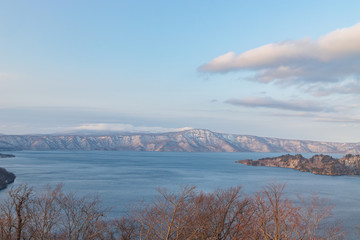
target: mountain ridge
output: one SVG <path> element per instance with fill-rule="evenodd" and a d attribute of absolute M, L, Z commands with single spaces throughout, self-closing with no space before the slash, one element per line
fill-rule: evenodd
<path fill-rule="evenodd" d="M 186 152 L 274 152 L 309 153 L 341 153 L 360 154 L 360 143 L 349 143 L 303 140 L 296 140 L 235 134 L 219 133 L 204 129 L 191 129 L 183 131 L 160 133 L 120 133 L 104 135 L 63 135 L 59 134 L 55 135 L 0 135 L 0 150 L 4 151 L 31 150 L 41 151 L 46 150 L 104 150 L 127 151 L 143 151 Z"/>

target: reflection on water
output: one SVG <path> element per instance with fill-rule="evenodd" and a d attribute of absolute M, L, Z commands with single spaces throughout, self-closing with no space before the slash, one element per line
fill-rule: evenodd
<path fill-rule="evenodd" d="M 286 193 L 293 197 L 298 193 L 304 197 L 310 196 L 314 192 L 323 197 L 330 199 L 336 206 L 334 212 L 335 216 L 342 218 L 349 230 L 354 223 L 360 223 L 360 177 L 354 176 L 321 176 L 300 172 L 290 169 L 247 166 L 235 163 L 236 160 L 248 158 L 255 159 L 264 157 L 281 155 L 274 153 L 175 153 L 153 152 L 117 152 L 101 151 L 79 152 L 24 152 L 14 152 L 17 157 L 9 159 L 0 159 L 0 166 L 6 168 L 17 176 L 14 186 L 25 183 L 38 189 L 44 188 L 48 184 L 53 185 L 63 182 L 65 190 L 75 191 L 79 194 L 96 193 L 100 195 L 105 207 L 113 207 L 112 215 L 117 216 L 123 213 L 129 205 L 141 200 L 149 200 L 155 196 L 157 187 L 165 187 L 171 190 L 176 190 L 182 185 L 195 185 L 205 191 L 211 191 L 219 187 L 224 188 L 241 184 L 245 193 L 251 194 L 261 189 L 265 184 L 276 181 L 287 184 Z M 1 191 L 0 197 L 4 197 L 7 191 Z M 308 157 L 312 155 L 303 154 Z"/>

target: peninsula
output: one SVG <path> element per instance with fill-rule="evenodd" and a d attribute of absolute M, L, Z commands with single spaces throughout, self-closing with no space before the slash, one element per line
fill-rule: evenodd
<path fill-rule="evenodd" d="M 269 158 L 263 158 L 255 161 L 250 159 L 241 160 L 236 162 L 251 166 L 261 166 L 276 167 L 291 168 L 299 171 L 308 172 L 321 175 L 329 175 L 333 176 L 348 175 L 360 175 L 360 155 L 354 155 L 348 154 L 341 158 L 340 159 L 334 158 L 328 155 L 315 155 L 310 158 L 306 158 L 299 154 L 293 155 L 288 154 L 277 157 Z"/>
<path fill-rule="evenodd" d="M 16 177 L 14 173 L 9 172 L 5 169 L 4 168 L 0 168 L 0 190 L 2 190 L 6 188 L 8 184 L 9 184 L 13 183 Z M 0 158 L 10 158 L 15 157 L 14 155 L 10 154 L 4 154 L 0 153 Z"/>
<path fill-rule="evenodd" d="M 16 177 L 14 173 L 9 172 L 5 169 L 4 168 L 0 168 L 0 190 L 2 190 L 6 188 L 8 184 L 9 184 L 13 183 Z"/>
<path fill-rule="evenodd" d="M 11 158 L 16 156 L 12 154 L 4 154 L 0 153 L 0 158 Z"/>

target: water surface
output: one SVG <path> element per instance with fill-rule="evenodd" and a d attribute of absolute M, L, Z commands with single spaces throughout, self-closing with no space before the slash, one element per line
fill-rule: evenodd
<path fill-rule="evenodd" d="M 0 166 L 5 168 L 15 173 L 17 177 L 14 186 L 25 183 L 38 189 L 44 189 L 47 184 L 54 185 L 63 182 L 65 191 L 73 191 L 79 194 L 95 193 L 101 196 L 104 206 L 113 208 L 111 216 L 118 216 L 127 211 L 128 206 L 141 200 L 149 200 L 156 196 L 156 187 L 164 187 L 174 191 L 184 185 L 196 185 L 200 190 L 211 191 L 217 188 L 224 188 L 241 185 L 245 194 L 251 194 L 258 191 L 267 184 L 275 181 L 287 184 L 286 193 L 292 198 L 298 193 L 304 197 L 310 197 L 314 192 L 330 200 L 335 204 L 334 215 L 343 219 L 348 229 L 352 229 L 353 223 L 360 223 L 360 176 L 323 176 L 300 172 L 291 169 L 264 167 L 253 167 L 235 163 L 236 160 L 249 158 L 254 159 L 265 157 L 282 155 L 278 153 L 184 153 L 150 152 L 72 151 L 58 151 L 44 152 L 24 151 L 22 152 L 13 152 L 17 158 L 0 159 Z M 4 197 L 7 191 L 1 191 L 0 197 Z M 313 154 L 304 154 L 307 158 Z"/>

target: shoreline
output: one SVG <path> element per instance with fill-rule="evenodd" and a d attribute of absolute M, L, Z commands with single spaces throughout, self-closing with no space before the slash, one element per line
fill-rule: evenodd
<path fill-rule="evenodd" d="M 0 167 L 0 191 L 6 188 L 7 188 L 8 185 L 14 182 L 16 177 L 14 173 L 8 171 L 4 168 Z M 14 158 L 15 156 L 16 155 L 10 154 L 4 154 L 0 153 L 0 158 Z"/>

